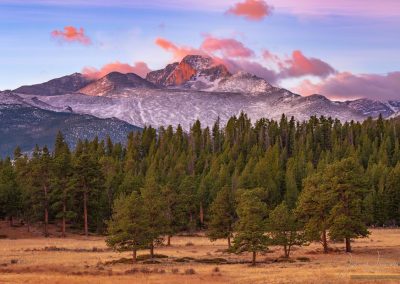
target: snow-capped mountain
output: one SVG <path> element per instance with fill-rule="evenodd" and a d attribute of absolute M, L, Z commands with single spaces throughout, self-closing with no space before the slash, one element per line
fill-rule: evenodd
<path fill-rule="evenodd" d="M 88 114 L 103 118 L 115 117 L 137 126 L 151 125 L 157 127 L 168 125 L 176 126 L 180 123 L 186 131 L 198 118 L 206 126 L 211 126 L 219 116 L 223 124 L 232 116 L 245 112 L 253 121 L 263 117 L 275 119 L 280 119 L 283 113 L 289 116 L 293 116 L 300 120 L 305 120 L 314 115 L 319 116 L 323 115 L 344 120 L 361 120 L 365 117 L 348 107 L 331 101 L 321 96 L 302 97 L 283 89 L 276 89 L 272 92 L 252 94 L 251 93 L 211 92 L 182 89 L 132 89 L 126 88 L 119 92 L 113 92 L 104 96 L 90 96 L 76 93 L 57 96 L 45 96 L 37 97 L 44 103 L 58 109 L 70 107 L 74 113 Z M 32 102 L 32 95 L 19 95 L 27 101 Z"/>
<path fill-rule="evenodd" d="M 221 80 L 230 77 L 231 75 L 225 66 L 216 62 L 211 58 L 198 55 L 187 55 L 181 62 L 168 65 L 165 69 L 151 72 L 147 75 L 146 79 L 156 85 L 168 87 L 182 87 L 197 90 L 209 89 L 213 87 Z"/>
<path fill-rule="evenodd" d="M 58 113 L 69 113 L 75 115 L 90 115 L 101 119 L 116 118 L 129 124 L 141 127 L 148 125 L 156 127 L 181 124 L 186 131 L 198 118 L 204 126 L 211 126 L 219 116 L 223 124 L 232 116 L 245 112 L 253 121 L 261 118 L 280 119 L 281 115 L 293 116 L 298 120 L 306 120 L 315 115 L 335 118 L 344 121 L 354 120 L 361 121 L 370 116 L 376 118 L 380 113 L 384 117 L 391 117 L 400 111 L 400 101 L 381 102 L 363 99 L 345 102 L 332 101 L 321 95 L 303 97 L 281 88 L 273 86 L 263 79 L 247 73 L 240 72 L 232 74 L 222 65 L 210 58 L 197 55 L 188 55 L 182 61 L 167 65 L 164 69 L 148 73 L 146 80 L 134 74 L 124 74 L 113 72 L 97 80 L 92 81 L 79 74 L 73 74 L 41 84 L 17 88 L 15 92 L 1 93 L 0 102 Z M 13 113 L 18 117 L 17 111 Z"/>
<path fill-rule="evenodd" d="M 121 91 L 126 88 L 136 89 L 153 89 L 157 87 L 154 84 L 148 81 L 133 73 L 123 74 L 116 72 L 111 72 L 102 78 L 91 83 L 77 91 L 83 94 L 94 96 L 102 96 L 116 92 Z"/>
<path fill-rule="evenodd" d="M 44 83 L 27 86 L 23 86 L 18 88 L 14 90 L 14 92 L 24 94 L 28 94 L 42 96 L 46 96 L 59 95 L 71 92 L 75 92 L 81 89 L 92 82 L 94 81 L 90 79 L 79 73 L 75 73 L 73 74 L 54 79 Z"/>
<path fill-rule="evenodd" d="M 378 117 L 380 114 L 384 117 L 389 117 L 396 113 L 400 110 L 400 101 L 391 101 L 383 102 L 374 100 L 366 99 L 359 99 L 357 100 L 343 102 L 348 106 L 356 111 L 361 113 L 365 116 L 370 116 L 374 118 Z"/>

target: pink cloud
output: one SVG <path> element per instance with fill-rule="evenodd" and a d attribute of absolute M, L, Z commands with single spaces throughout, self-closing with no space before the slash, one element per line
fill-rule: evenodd
<path fill-rule="evenodd" d="M 260 64 L 260 63 L 244 59 L 234 60 L 232 60 L 225 58 L 223 60 L 222 58 L 222 63 L 227 67 L 230 72 L 235 73 L 241 71 L 243 71 L 257 76 L 264 79 L 270 83 L 272 84 L 277 83 L 277 82 L 279 78 L 279 74 L 272 70 Z"/>
<path fill-rule="evenodd" d="M 306 76 L 310 75 L 313 76 L 321 77 L 323 78 L 335 73 L 336 71 L 332 66 L 325 62 L 319 59 L 311 57 L 306 57 L 300 50 L 296 50 L 292 52 L 291 56 L 286 58 L 282 58 L 275 54 L 274 54 L 267 50 L 263 50 L 263 58 L 269 63 L 275 64 L 280 71 L 280 76 L 282 79 L 286 78 L 290 78 Z"/>
<path fill-rule="evenodd" d="M 212 36 L 206 36 L 200 48 L 205 51 L 211 53 L 220 52 L 222 56 L 227 57 L 242 58 L 246 58 L 251 57 L 255 54 L 251 49 L 247 48 L 243 43 L 238 41 L 234 39 L 226 38 L 228 39 L 222 39 L 216 38 Z"/>
<path fill-rule="evenodd" d="M 118 62 L 120 61 L 116 61 L 105 65 L 101 69 L 97 69 L 93 67 L 87 67 L 83 68 L 82 72 L 87 78 L 94 79 L 98 79 L 112 72 L 118 72 L 126 74 L 127 73 L 134 73 L 144 78 L 151 70 L 149 68 L 146 63 L 142 62 L 137 62 L 133 65 L 122 63 Z"/>
<path fill-rule="evenodd" d="M 78 29 L 72 26 L 67 26 L 62 30 L 55 30 L 51 32 L 51 36 L 54 38 L 64 42 L 76 42 L 80 43 L 84 45 L 89 45 L 91 44 L 91 40 L 85 33 L 84 29 L 80 28 Z"/>
<path fill-rule="evenodd" d="M 292 54 L 291 58 L 287 59 L 285 63 L 286 63 L 287 67 L 282 71 L 289 77 L 299 77 L 308 75 L 312 75 L 320 77 L 325 77 L 331 74 L 335 73 L 335 69 L 327 63 L 319 59 L 315 58 L 311 58 L 304 56 L 302 52 L 298 50 L 294 50 Z"/>
<path fill-rule="evenodd" d="M 294 90 L 303 95 L 322 94 L 332 99 L 341 100 L 345 100 L 361 98 L 365 98 L 383 100 L 400 100 L 400 71 L 394 72 L 383 75 L 375 74 L 361 74 L 357 75 L 349 72 L 344 72 L 338 73 L 318 83 L 313 83 L 308 80 L 304 81 Z"/>
<path fill-rule="evenodd" d="M 156 37 L 155 44 L 157 45 L 166 51 L 172 53 L 174 61 L 175 60 L 180 60 L 187 55 L 194 54 L 204 54 L 204 52 L 199 51 L 201 50 L 195 49 L 190 47 L 178 46 L 172 42 L 166 39 L 158 37 L 157 39 Z"/>
<path fill-rule="evenodd" d="M 301 77 L 311 75 L 323 78 L 336 72 L 333 67 L 321 60 L 316 58 L 311 58 L 304 56 L 302 52 L 298 50 L 294 51 L 290 57 L 281 57 L 272 53 L 265 49 L 262 54 L 265 60 L 269 63 L 273 63 L 276 68 L 272 69 L 250 59 L 255 56 L 255 52 L 236 39 L 230 38 L 217 38 L 210 35 L 206 35 L 199 48 L 180 46 L 166 39 L 161 38 L 157 38 L 155 43 L 166 51 L 171 53 L 174 60 L 180 60 L 187 55 L 194 54 L 206 55 L 212 57 L 216 63 L 225 65 L 232 72 L 243 71 L 251 73 L 267 80 L 271 83 L 275 83 L 281 79 Z"/>
<path fill-rule="evenodd" d="M 257 21 L 261 20 L 265 17 L 270 15 L 272 11 L 272 7 L 268 5 L 265 1 L 261 0 L 244 0 L 244 2 L 241 2 L 237 3 L 226 12 L 229 14 L 231 14 L 244 17 L 249 20 Z"/>

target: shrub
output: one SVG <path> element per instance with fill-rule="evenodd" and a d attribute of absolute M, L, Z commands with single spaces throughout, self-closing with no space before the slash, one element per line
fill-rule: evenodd
<path fill-rule="evenodd" d="M 310 262 L 310 258 L 308 257 L 297 257 L 296 259 L 301 262 Z"/>
<path fill-rule="evenodd" d="M 187 275 L 191 275 L 196 274 L 195 270 L 192 268 L 188 268 L 190 269 L 186 269 L 184 274 Z"/>

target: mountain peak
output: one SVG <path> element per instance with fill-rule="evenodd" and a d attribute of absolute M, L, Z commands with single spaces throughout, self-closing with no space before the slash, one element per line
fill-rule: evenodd
<path fill-rule="evenodd" d="M 93 81 L 88 79 L 80 73 L 73 73 L 73 74 L 50 80 L 44 83 L 31 85 L 26 85 L 18 88 L 13 91 L 21 94 L 28 94 L 40 96 L 44 95 L 45 96 L 49 96 L 62 95 L 67 93 L 71 93 L 75 92 L 91 83 Z"/>
<path fill-rule="evenodd" d="M 213 82 L 219 79 L 225 78 L 231 75 L 228 70 L 224 65 L 216 63 L 211 57 L 199 55 L 186 55 L 179 63 L 177 62 L 169 65 L 163 69 L 151 72 L 147 75 L 146 79 L 151 82 L 157 85 L 172 87 L 183 86 L 191 88 L 196 85 L 196 89 L 205 87 L 203 85 L 209 86 L 207 83 Z"/>
<path fill-rule="evenodd" d="M 199 55 L 187 55 L 182 59 L 180 63 L 184 63 L 188 64 L 198 71 L 210 68 L 215 64 L 214 60 L 211 57 Z"/>
<path fill-rule="evenodd" d="M 153 89 L 157 87 L 153 84 L 134 73 L 129 73 L 125 74 L 117 72 L 112 72 L 79 90 L 79 92 L 87 95 L 96 96 L 103 96 L 108 94 L 111 92 L 126 88 L 137 89 Z"/>

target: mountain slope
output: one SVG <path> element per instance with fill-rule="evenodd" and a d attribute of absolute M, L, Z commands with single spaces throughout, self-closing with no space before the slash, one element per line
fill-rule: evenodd
<path fill-rule="evenodd" d="M 126 89 L 111 96 L 88 96 L 80 94 L 71 94 L 60 96 L 39 97 L 41 101 L 56 108 L 64 108 L 68 106 L 76 113 L 89 114 L 102 118 L 115 117 L 137 126 L 151 125 L 155 127 L 170 125 L 176 126 L 180 123 L 186 130 L 199 118 L 203 125 L 211 126 L 219 116 L 223 124 L 233 115 L 238 115 L 241 111 L 246 112 L 253 121 L 263 117 L 274 119 L 279 119 L 283 113 L 289 116 L 293 116 L 299 120 L 305 120 L 314 115 L 330 116 L 344 121 L 351 120 L 363 120 L 365 117 L 348 107 L 331 101 L 322 96 L 302 97 L 283 89 L 275 88 L 273 92 L 252 94 L 221 92 L 209 92 L 188 90 L 154 89 Z M 24 96 L 28 101 L 30 96 Z"/>
<path fill-rule="evenodd" d="M 6 95 L 0 93 L 0 104 L 0 158 L 8 155 L 12 155 L 14 149 L 18 144 L 24 151 L 29 152 L 34 148 L 35 144 L 42 145 L 47 145 L 51 148 L 53 146 L 56 133 L 61 130 L 65 136 L 66 140 L 71 147 L 74 147 L 79 139 L 92 139 L 97 136 L 101 139 L 105 139 L 107 134 L 116 142 L 125 142 L 127 133 L 141 129 L 115 118 L 100 119 L 96 117 L 88 115 L 83 115 L 74 113 L 56 112 L 33 107 L 27 103 L 17 95 L 10 93 Z M 7 102 L 4 98 L 8 98 Z"/>
<path fill-rule="evenodd" d="M 374 100 L 366 99 L 359 99 L 357 100 L 344 102 L 344 104 L 366 116 L 370 116 L 374 118 L 378 117 L 381 113 L 383 117 L 389 117 L 395 113 L 399 110 L 400 110 L 400 105 L 397 105 L 398 102 L 393 101 L 389 102 L 382 102 Z"/>
<path fill-rule="evenodd" d="M 133 73 L 124 74 L 116 72 L 111 72 L 105 76 L 100 79 L 95 81 L 81 89 L 78 91 L 81 93 L 92 96 L 103 96 L 108 95 L 114 92 L 127 88 L 150 89 L 155 89 L 156 87 L 154 84 L 148 81 Z"/>
<path fill-rule="evenodd" d="M 14 90 L 14 92 L 24 94 L 28 94 L 40 96 L 46 96 L 61 95 L 67 93 L 75 92 L 79 90 L 92 82 L 93 81 L 88 79 L 80 73 L 75 73 L 73 74 L 54 79 L 44 83 L 32 85 L 23 86 L 18 88 Z"/>

